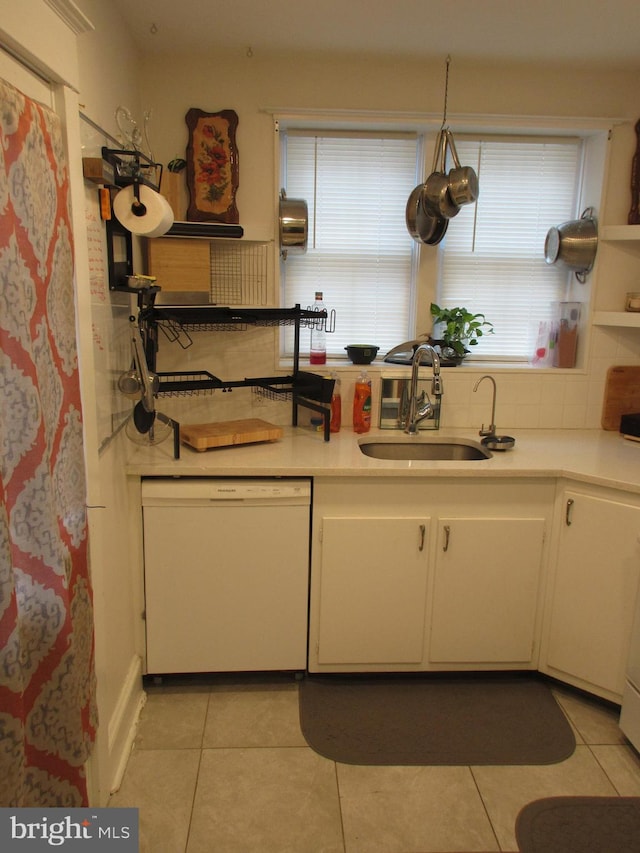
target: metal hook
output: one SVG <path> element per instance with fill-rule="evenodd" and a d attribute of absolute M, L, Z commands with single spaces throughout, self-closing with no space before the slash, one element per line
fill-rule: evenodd
<path fill-rule="evenodd" d="M 449 75 L 449 71 L 451 60 L 451 56 L 447 54 L 446 61 L 445 91 L 444 97 L 443 118 L 441 129 L 445 129 L 447 114 L 448 95 Z"/>

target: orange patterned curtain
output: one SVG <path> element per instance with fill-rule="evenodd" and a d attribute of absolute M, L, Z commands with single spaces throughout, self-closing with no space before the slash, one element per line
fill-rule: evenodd
<path fill-rule="evenodd" d="M 92 601 L 87 556 L 86 491 L 75 326 L 72 241 L 68 191 L 68 172 L 59 118 L 0 79 L 0 807 L 52 806 L 69 807 L 88 805 L 84 765 L 90 753 L 96 727 Z"/>

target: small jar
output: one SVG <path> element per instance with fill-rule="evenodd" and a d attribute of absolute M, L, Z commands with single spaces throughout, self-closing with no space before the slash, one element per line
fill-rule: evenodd
<path fill-rule="evenodd" d="M 625 306 L 625 310 L 629 312 L 640 312 L 640 292 L 627 292 L 626 297 Z"/>

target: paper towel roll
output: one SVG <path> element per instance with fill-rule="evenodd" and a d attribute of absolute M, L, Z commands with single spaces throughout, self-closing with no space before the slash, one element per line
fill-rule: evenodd
<path fill-rule="evenodd" d="M 174 222 L 173 212 L 168 202 L 164 197 L 142 183 L 139 187 L 139 197 L 147 212 L 140 216 L 133 212 L 133 206 L 135 201 L 134 186 L 128 186 L 119 191 L 115 197 L 113 204 L 113 209 L 116 217 L 125 228 L 135 235 L 147 237 L 159 237 L 166 233 Z"/>

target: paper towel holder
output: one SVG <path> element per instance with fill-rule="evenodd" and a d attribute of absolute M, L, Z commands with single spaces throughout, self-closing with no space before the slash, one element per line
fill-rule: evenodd
<path fill-rule="evenodd" d="M 119 189 L 133 184 L 134 197 L 140 202 L 140 185 L 144 184 L 155 191 L 159 191 L 162 175 L 162 164 L 154 162 L 142 152 L 135 150 L 102 147 L 102 158 L 113 167 L 113 181 L 109 187 Z M 111 219 L 106 220 L 107 258 L 109 289 L 132 292 L 127 282 L 133 273 L 132 233 L 124 228 L 112 213 Z M 142 203 L 139 210 L 132 210 L 138 215 L 144 215 L 146 208 Z M 149 289 L 156 292 L 159 288 L 153 287 Z"/>
<path fill-rule="evenodd" d="M 102 147 L 102 157 L 114 167 L 114 186 L 121 187 L 143 183 L 158 193 L 161 184 L 163 168 L 162 164 L 153 161 L 142 152 L 137 150 L 115 149 Z"/>

